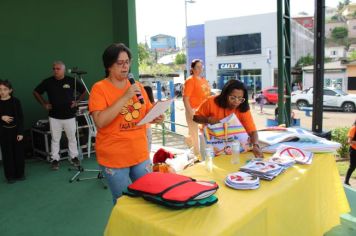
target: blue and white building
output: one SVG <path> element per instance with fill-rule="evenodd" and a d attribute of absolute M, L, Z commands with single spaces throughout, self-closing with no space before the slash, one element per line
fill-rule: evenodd
<path fill-rule="evenodd" d="M 176 48 L 176 41 L 175 37 L 167 35 L 161 34 L 157 34 L 159 35 L 152 36 L 150 39 L 151 50 L 156 51 L 164 51 L 175 50 Z"/>
<path fill-rule="evenodd" d="M 188 58 L 203 58 L 205 65 L 205 71 L 206 77 L 211 84 L 216 81 L 220 89 L 228 80 L 237 78 L 245 82 L 249 89 L 262 89 L 276 84 L 277 80 L 277 69 L 278 65 L 277 50 L 277 13 L 268 13 L 257 15 L 247 16 L 217 20 L 207 21 L 204 25 L 188 27 Z M 308 54 L 313 55 L 313 33 L 306 29 L 296 22 L 292 21 L 291 26 L 291 33 L 292 67 L 300 57 Z M 200 39 L 204 37 L 204 52 L 197 56 L 197 52 L 201 50 L 203 43 L 190 42 L 196 38 Z M 192 30 L 204 28 L 204 33 L 200 30 Z M 203 36 L 197 36 L 198 33 Z M 193 31 L 194 37 L 191 35 Z"/>

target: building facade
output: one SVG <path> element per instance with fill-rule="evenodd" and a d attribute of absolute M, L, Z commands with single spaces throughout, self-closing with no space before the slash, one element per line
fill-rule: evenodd
<path fill-rule="evenodd" d="M 276 13 L 269 13 L 265 14 L 209 21 L 205 22 L 205 42 L 206 78 L 212 83 L 216 81 L 220 89 L 229 79 L 239 79 L 245 82 L 248 89 L 257 90 L 275 85 L 277 80 L 277 17 Z M 296 23 L 292 23 L 291 26 L 292 67 L 300 57 L 308 54 L 313 55 L 313 33 Z"/>
<path fill-rule="evenodd" d="M 297 23 L 301 24 L 301 25 L 309 30 L 313 31 L 314 29 L 314 17 L 312 16 L 299 16 L 291 18 L 297 22 Z"/>
<path fill-rule="evenodd" d="M 355 95 L 356 91 L 356 61 L 351 61 L 346 63 L 347 71 L 347 88 L 348 92 L 354 93 Z"/>
<path fill-rule="evenodd" d="M 328 46 L 330 47 L 325 47 L 325 57 L 335 59 L 337 59 L 346 57 L 346 52 L 347 54 L 346 47 L 344 46 Z"/>
<path fill-rule="evenodd" d="M 205 64 L 205 41 L 204 24 L 199 24 L 201 25 L 197 25 L 189 26 L 187 31 L 188 41 L 189 42 L 188 47 L 188 53 L 189 51 L 187 58 L 189 65 L 193 59 L 201 59 Z"/>
<path fill-rule="evenodd" d="M 333 7 L 330 7 L 326 6 L 325 9 L 325 19 L 326 21 L 330 20 L 333 16 L 337 15 L 337 9 Z"/>
<path fill-rule="evenodd" d="M 338 27 L 342 27 L 347 28 L 347 24 L 344 22 L 330 22 L 325 24 L 325 37 L 327 38 L 331 38 L 331 35 L 334 28 Z"/>
<path fill-rule="evenodd" d="M 341 63 L 340 59 L 339 61 L 332 62 L 326 63 L 324 65 L 324 87 L 330 87 L 340 89 L 344 91 L 348 91 L 348 82 L 346 69 L 347 69 L 346 65 Z M 309 88 L 313 86 L 314 74 L 314 67 L 313 65 L 311 66 L 304 67 L 302 68 L 303 72 L 303 89 L 305 89 Z"/>
<path fill-rule="evenodd" d="M 347 17 L 345 18 L 350 18 L 350 17 L 352 18 L 354 13 L 356 10 L 356 3 L 351 3 L 343 7 L 343 9 L 341 11 L 342 16 Z"/>
<path fill-rule="evenodd" d="M 351 38 L 356 38 L 356 19 L 351 19 L 347 20 L 347 21 L 348 37 Z"/>
<path fill-rule="evenodd" d="M 156 51 L 164 51 L 175 50 L 176 48 L 176 41 L 175 37 L 167 35 L 161 34 L 157 34 L 159 35 L 152 36 L 150 39 L 151 50 Z"/>

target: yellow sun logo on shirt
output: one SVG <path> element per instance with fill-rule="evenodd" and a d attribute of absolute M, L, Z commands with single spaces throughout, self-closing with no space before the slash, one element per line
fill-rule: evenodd
<path fill-rule="evenodd" d="M 202 86 L 202 90 L 205 96 L 208 97 L 210 94 L 210 87 L 208 85 L 204 84 Z"/>
<path fill-rule="evenodd" d="M 142 106 L 140 102 L 136 102 L 135 104 L 131 98 L 127 103 L 122 109 L 120 113 L 120 114 L 124 115 L 124 119 L 129 122 L 133 120 L 138 118 L 140 114 L 139 110 L 141 107 Z"/>

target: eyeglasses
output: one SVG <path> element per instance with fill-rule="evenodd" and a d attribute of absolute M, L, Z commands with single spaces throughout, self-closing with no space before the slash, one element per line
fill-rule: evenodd
<path fill-rule="evenodd" d="M 201 66 L 197 65 L 193 68 L 196 69 L 204 69 L 204 66 L 202 64 Z"/>
<path fill-rule="evenodd" d="M 61 68 L 54 68 L 56 67 L 52 68 L 54 70 L 61 70 Z"/>
<path fill-rule="evenodd" d="M 243 103 L 245 100 L 245 98 L 241 97 L 231 96 L 233 95 L 227 97 L 229 97 L 229 100 L 234 101 L 238 101 L 236 102 Z"/>
<path fill-rule="evenodd" d="M 130 65 L 130 60 L 117 60 L 116 63 L 118 66 L 123 66 L 124 64 L 129 65 Z"/>

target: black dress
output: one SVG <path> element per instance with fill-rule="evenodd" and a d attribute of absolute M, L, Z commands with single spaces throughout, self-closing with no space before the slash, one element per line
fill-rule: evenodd
<path fill-rule="evenodd" d="M 16 97 L 12 97 L 7 100 L 0 100 L 0 117 L 6 115 L 14 118 L 12 122 L 7 123 L 1 119 L 0 134 L 0 143 L 1 147 L 4 170 L 5 178 L 9 181 L 20 179 L 24 179 L 24 151 L 23 140 L 19 141 L 17 139 L 18 134 L 23 136 L 24 124 L 23 114 L 20 101 Z"/>

